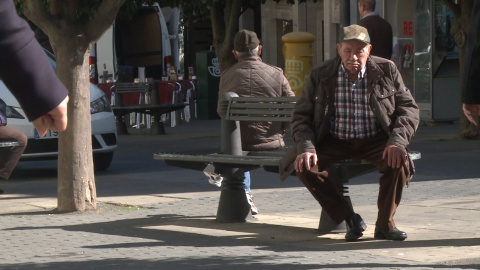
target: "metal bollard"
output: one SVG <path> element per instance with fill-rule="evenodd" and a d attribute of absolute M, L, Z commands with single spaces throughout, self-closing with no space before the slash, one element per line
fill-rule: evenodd
<path fill-rule="evenodd" d="M 223 176 L 222 187 L 216 220 L 220 222 L 245 222 L 250 212 L 250 208 L 242 182 L 238 177 L 243 174 L 244 170 L 240 168 L 219 168 L 215 167 L 215 172 Z M 240 156 L 243 155 L 239 121 L 235 121 L 227 120 L 225 115 L 230 99 L 238 95 L 234 93 L 226 93 L 220 97 L 221 129 L 221 152 L 224 154 L 236 155 Z"/>

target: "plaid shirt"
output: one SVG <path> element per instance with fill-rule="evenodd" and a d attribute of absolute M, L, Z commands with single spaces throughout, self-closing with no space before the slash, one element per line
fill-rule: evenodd
<path fill-rule="evenodd" d="M 336 137 L 340 139 L 361 139 L 373 137 L 379 130 L 375 117 L 368 103 L 367 86 L 367 77 L 366 66 L 364 66 L 359 74 L 357 81 L 353 82 L 349 79 L 344 67 L 342 63 L 338 69 L 336 86 L 335 91 L 335 99 L 334 103 L 335 111 L 335 117 L 332 123 L 330 132 Z"/>

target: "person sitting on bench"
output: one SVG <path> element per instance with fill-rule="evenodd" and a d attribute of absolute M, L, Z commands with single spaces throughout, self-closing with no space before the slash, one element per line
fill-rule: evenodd
<path fill-rule="evenodd" d="M 378 213 L 374 235 L 374 239 L 403 240 L 407 239 L 407 234 L 397 229 L 393 217 L 400 202 L 404 187 L 414 174 L 414 167 L 406 149 L 419 124 L 419 109 L 410 92 L 405 86 L 398 70 L 392 61 L 382 58 L 370 55 L 371 46 L 367 29 L 358 25 L 344 26 L 344 39 L 337 44 L 338 55 L 333 59 L 327 61 L 312 69 L 302 93 L 292 113 L 291 130 L 296 147 L 284 157 L 282 170 L 293 173 L 296 169 L 296 174 L 331 219 L 336 225 L 345 220 L 347 229 L 345 237 L 346 241 L 355 241 L 363 235 L 366 225 L 362 218 L 354 212 L 350 204 L 341 194 L 328 176 L 328 168 L 339 161 L 347 159 L 363 159 L 378 166 L 381 174 L 378 201 Z"/>
<path fill-rule="evenodd" d="M 288 82 L 284 75 L 282 69 L 262 62 L 260 58 L 262 47 L 256 33 L 248 30 L 242 30 L 237 32 L 234 38 L 234 48 L 233 53 L 238 62 L 222 72 L 219 88 L 219 96 L 226 92 L 235 92 L 241 97 L 266 97 L 295 96 Z M 241 132 L 242 147 L 244 151 L 272 150 L 286 146 L 283 139 L 285 130 L 288 126 L 289 122 L 241 122 L 240 126 Z M 254 204 L 250 188 L 250 175 L 248 171 L 238 178 L 243 178 L 244 188 L 246 191 L 247 198 L 251 206 L 251 214 L 257 214 L 258 210 Z M 215 185 L 220 186 L 219 181 L 208 181 Z M 220 111 L 216 111 L 221 115 Z"/>
<path fill-rule="evenodd" d="M 4 149 L 0 149 L 1 152 L 0 157 L 0 178 L 7 180 L 10 176 L 13 170 L 18 162 L 26 147 L 27 143 L 27 139 L 26 135 L 21 132 L 7 126 L 7 121 L 6 110 L 7 104 L 0 98 L 0 142 L 16 142 L 20 143 L 16 146 L 12 146 Z M 0 194 L 4 193 L 4 191 L 0 189 Z"/>

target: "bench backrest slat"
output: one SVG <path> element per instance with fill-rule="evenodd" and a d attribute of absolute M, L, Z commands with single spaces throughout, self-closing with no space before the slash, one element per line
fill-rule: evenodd
<path fill-rule="evenodd" d="M 144 83 L 116 83 L 115 85 L 115 89 L 116 93 L 131 93 L 148 92 L 149 90 L 149 86 L 148 82 Z"/>
<path fill-rule="evenodd" d="M 226 117 L 225 115 L 226 120 L 243 121 L 274 121 L 289 122 L 291 117 L 292 112 L 298 97 L 234 97 L 229 101 L 227 108 Z"/>
<path fill-rule="evenodd" d="M 273 109 L 275 110 L 267 109 L 247 109 L 249 110 L 241 109 L 231 109 L 230 112 L 230 116 L 240 115 L 244 115 L 249 116 L 247 115 L 258 116 L 264 115 L 267 116 L 271 115 L 273 116 L 277 115 L 280 116 L 291 115 L 291 110 L 283 110 Z"/>
<path fill-rule="evenodd" d="M 230 120 L 241 121 L 254 121 L 277 122 L 290 122 L 291 116 L 290 118 L 290 115 L 287 117 L 265 116 L 234 116 L 230 117 Z"/>
<path fill-rule="evenodd" d="M 292 96 L 281 96 L 277 97 L 233 97 L 232 99 L 236 102 L 248 102 L 246 103 L 254 102 L 258 103 L 259 102 L 282 102 L 286 103 L 291 102 L 295 103 L 298 99 L 298 97 Z"/>
<path fill-rule="evenodd" d="M 235 103 L 230 104 L 230 108 L 233 109 L 261 109 L 266 110 L 285 109 L 292 109 L 296 105 L 293 103 L 264 103 L 266 102 L 258 103 L 244 103 L 237 102 Z"/>

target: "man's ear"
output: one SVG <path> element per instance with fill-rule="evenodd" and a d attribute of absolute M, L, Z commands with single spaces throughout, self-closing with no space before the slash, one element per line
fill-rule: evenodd
<path fill-rule="evenodd" d="M 235 59 L 239 60 L 238 59 L 238 55 L 237 55 L 235 50 L 232 50 L 232 52 L 234 55 Z"/>
<path fill-rule="evenodd" d="M 258 56 L 261 56 L 262 49 L 262 45 L 259 45 L 258 52 Z"/>
<path fill-rule="evenodd" d="M 370 44 L 367 45 L 368 49 L 368 53 L 370 54 L 372 47 L 372 45 Z"/>

